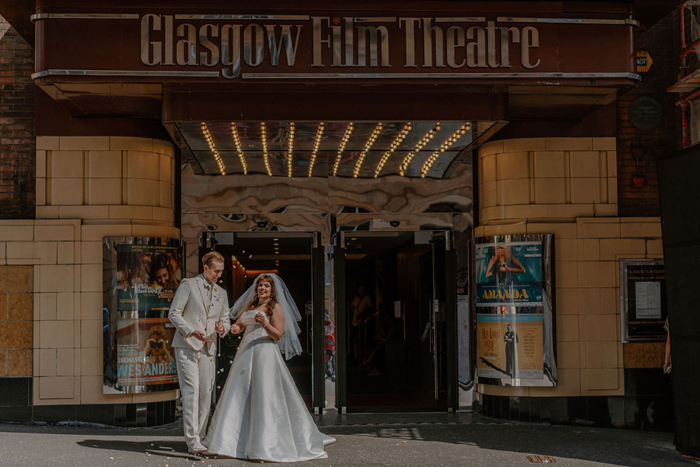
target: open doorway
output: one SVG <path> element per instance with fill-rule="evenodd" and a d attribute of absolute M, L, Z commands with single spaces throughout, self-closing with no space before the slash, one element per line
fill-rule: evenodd
<path fill-rule="evenodd" d="M 448 239 L 450 232 L 417 231 L 413 232 L 344 232 L 344 285 L 345 319 L 337 324 L 347 332 L 344 384 L 348 411 L 416 411 L 445 410 L 448 406 L 448 367 L 457 356 L 450 352 L 453 326 L 447 324 L 455 318 L 454 289 L 447 286 L 455 277 L 448 274 L 450 265 L 455 266 Z"/>
<path fill-rule="evenodd" d="M 299 338 L 304 352 L 286 362 L 302 397 L 309 408 L 313 408 L 313 378 L 312 374 L 313 338 L 312 330 L 313 296 L 312 260 L 313 256 L 313 234 L 304 232 L 296 233 L 270 232 L 217 232 L 207 234 L 210 248 L 205 249 L 219 251 L 225 258 L 225 267 L 220 284 L 227 292 L 230 306 L 252 285 L 256 277 L 262 274 L 273 272 L 279 275 L 287 286 L 302 316 L 299 324 L 301 331 Z M 218 398 L 222 390 L 242 336 L 230 334 L 221 339 L 217 356 L 216 397 Z"/>

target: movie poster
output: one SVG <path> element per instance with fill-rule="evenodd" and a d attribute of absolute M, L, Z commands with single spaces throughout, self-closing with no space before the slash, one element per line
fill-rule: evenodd
<path fill-rule="evenodd" d="M 172 300 L 183 276 L 184 267 L 182 257 L 183 248 L 179 240 L 171 239 L 132 237 L 106 237 L 104 242 L 105 282 L 111 286 L 105 291 L 104 368 L 104 393 L 135 393 L 168 390 L 177 388 L 178 378 L 172 345 L 175 329 L 167 317 Z"/>
<path fill-rule="evenodd" d="M 543 298 L 542 242 L 508 242 L 475 244 L 476 303 L 476 307 L 516 306 L 521 307 L 542 307 Z"/>
<path fill-rule="evenodd" d="M 505 379 L 542 379 L 544 374 L 544 355 L 543 314 L 477 314 L 477 352 L 478 356 L 477 367 L 478 376 L 482 378 Z"/>
<path fill-rule="evenodd" d="M 171 343 L 175 329 L 170 324 L 168 318 L 146 318 L 134 320 L 117 320 L 117 386 L 138 386 L 177 383 L 177 371 Z"/>
<path fill-rule="evenodd" d="M 116 246 L 117 256 L 116 286 L 117 292 L 117 310 L 146 312 L 167 311 L 182 278 L 182 263 L 180 247 L 172 246 L 159 246 L 125 244 Z"/>

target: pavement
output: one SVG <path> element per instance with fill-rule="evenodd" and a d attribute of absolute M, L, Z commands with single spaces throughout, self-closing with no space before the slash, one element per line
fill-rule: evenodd
<path fill-rule="evenodd" d="M 469 413 L 440 414 L 379 414 L 327 415 L 316 418 L 321 430 L 337 438 L 337 443 L 327 446 L 328 458 L 311 462 L 312 467 L 333 466 L 365 467 L 376 466 L 426 467 L 439 466 L 538 466 L 546 460 L 559 466 L 632 466 L 655 467 L 700 465 L 700 462 L 682 457 L 673 447 L 673 434 L 667 433 L 528 423 L 509 423 Z M 155 428 L 117 428 L 73 423 L 53 425 L 22 425 L 0 424 L 0 467 L 15 467 L 146 466 L 229 467 L 248 466 L 261 463 L 232 459 L 203 459 L 188 456 L 179 423 Z"/>

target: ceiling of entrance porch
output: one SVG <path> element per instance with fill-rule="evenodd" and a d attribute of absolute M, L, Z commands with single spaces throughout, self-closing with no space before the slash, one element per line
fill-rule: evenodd
<path fill-rule="evenodd" d="M 442 178 L 449 174 L 450 165 L 461 160 L 471 161 L 471 147 L 478 135 L 492 126 L 463 121 L 438 122 L 434 121 L 336 122 L 249 122 L 210 122 L 177 122 L 176 126 L 200 172 L 207 175 L 256 174 L 284 177 L 326 177 L 375 178 L 390 175 L 413 177 Z"/>

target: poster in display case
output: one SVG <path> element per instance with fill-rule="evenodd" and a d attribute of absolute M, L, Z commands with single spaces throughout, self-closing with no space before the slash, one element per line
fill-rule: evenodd
<path fill-rule="evenodd" d="M 103 394 L 139 393 L 170 390 L 178 388 L 178 378 L 172 345 L 175 329 L 168 319 L 170 304 L 183 276 L 183 243 L 178 239 L 143 237 L 103 237 Z"/>
<path fill-rule="evenodd" d="M 480 384 L 515 386 L 557 386 L 557 370 L 555 350 L 554 321 L 553 246 L 554 236 L 550 234 L 534 234 L 530 235 L 508 235 L 476 238 L 474 245 L 474 304 L 477 310 L 476 323 L 476 373 Z"/>
<path fill-rule="evenodd" d="M 666 333 L 664 326 L 667 317 L 665 281 L 665 269 L 663 260 L 657 259 L 620 259 L 620 268 L 621 342 L 666 341 Z"/>

